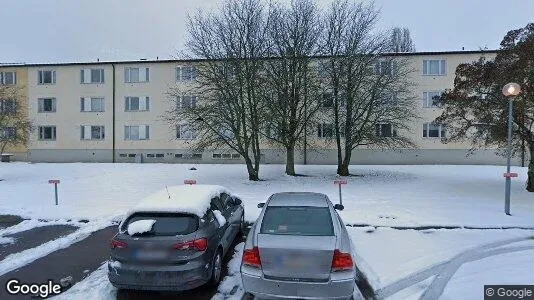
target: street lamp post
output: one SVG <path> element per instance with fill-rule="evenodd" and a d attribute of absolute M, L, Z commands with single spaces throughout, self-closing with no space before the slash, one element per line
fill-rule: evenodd
<path fill-rule="evenodd" d="M 512 130 L 513 110 L 513 101 L 515 96 L 519 95 L 520 91 L 520 86 L 516 83 L 508 83 L 503 87 L 502 91 L 503 95 L 508 98 L 508 113 L 507 148 L 507 171 L 505 174 L 505 213 L 510 216 L 510 202 L 511 184 L 511 180 L 512 174 L 510 173 L 511 165 Z"/>

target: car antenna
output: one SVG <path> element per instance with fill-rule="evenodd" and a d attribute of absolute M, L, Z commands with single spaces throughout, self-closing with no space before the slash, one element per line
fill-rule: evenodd
<path fill-rule="evenodd" d="M 168 199 L 171 199 L 170 193 L 169 193 L 167 185 L 166 186 L 165 185 L 168 196 Z"/>

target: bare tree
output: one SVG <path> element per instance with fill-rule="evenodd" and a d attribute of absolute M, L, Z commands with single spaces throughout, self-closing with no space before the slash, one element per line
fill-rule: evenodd
<path fill-rule="evenodd" d="M 294 0 L 288 7 L 278 3 L 271 4 L 269 33 L 272 59 L 267 60 L 265 65 L 266 85 L 269 91 L 266 98 L 269 132 L 265 136 L 272 142 L 284 148 L 286 152 L 286 174 L 295 176 L 295 148 L 305 143 L 306 133 L 319 106 L 319 85 L 312 66 L 312 56 L 317 53 L 318 45 L 318 39 L 321 33 L 320 16 L 314 1 L 305 0 Z"/>
<path fill-rule="evenodd" d="M 404 52 L 416 52 L 414 41 L 413 43 L 409 29 L 405 28 L 396 27 L 392 29 L 391 36 L 391 40 L 390 51 L 395 53 Z"/>
<path fill-rule="evenodd" d="M 324 40 L 325 57 L 319 65 L 319 72 L 326 86 L 330 89 L 333 104 L 330 119 L 334 127 L 327 136 L 335 138 L 337 149 L 337 173 L 344 176 L 349 175 L 349 167 L 353 150 L 360 147 L 387 149 L 398 147 L 414 147 L 414 143 L 407 136 L 410 123 L 416 118 L 414 101 L 410 88 L 414 85 L 407 79 L 412 71 L 408 65 L 407 61 L 396 56 L 384 56 L 390 47 L 386 35 L 373 33 L 378 14 L 371 4 L 366 5 L 345 0 L 335 0 L 330 7 L 325 22 L 326 32 Z"/>
<path fill-rule="evenodd" d="M 0 85 L 0 154 L 4 154 L 4 152 L 8 146 L 17 146 L 26 144 L 32 127 L 27 115 L 27 108 L 25 102 L 20 93 L 20 87 L 12 86 Z"/>
<path fill-rule="evenodd" d="M 227 2 L 219 11 L 209 14 L 198 13 L 189 18 L 187 48 L 191 56 L 202 60 L 196 65 L 195 84 L 189 88 L 173 88 L 168 92 L 173 101 L 183 99 L 184 95 L 198 94 L 203 96 L 194 104 L 183 105 L 183 101 L 177 101 L 165 116 L 172 126 L 180 126 L 183 131 L 191 131 L 190 137 L 196 137 L 191 143 L 192 147 L 198 149 L 214 149 L 222 147 L 233 149 L 245 159 L 249 180 L 259 180 L 260 154 L 260 128 L 264 118 L 262 97 L 263 65 L 268 50 L 267 33 L 268 19 L 260 0 L 236 0 Z"/>

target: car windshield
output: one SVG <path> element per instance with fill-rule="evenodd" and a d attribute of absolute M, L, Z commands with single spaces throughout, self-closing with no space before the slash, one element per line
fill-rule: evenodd
<path fill-rule="evenodd" d="M 141 214 L 135 214 L 129 218 L 123 227 L 123 231 L 133 231 L 129 228 L 132 223 L 141 224 L 145 223 L 149 226 L 146 228 L 137 229 L 136 235 L 164 236 L 185 235 L 195 232 L 198 228 L 198 219 L 196 216 L 185 214 L 166 214 L 143 213 Z M 147 222 L 138 222 L 140 221 L 149 221 Z"/>
<path fill-rule="evenodd" d="M 329 209 L 325 207 L 281 206 L 268 206 L 265 212 L 262 223 L 260 233 L 268 234 L 291 235 L 331 236 L 333 235 L 333 229 L 332 220 Z"/>

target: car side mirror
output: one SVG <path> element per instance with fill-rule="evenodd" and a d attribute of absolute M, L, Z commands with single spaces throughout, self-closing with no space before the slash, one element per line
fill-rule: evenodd
<path fill-rule="evenodd" d="M 242 204 L 242 200 L 238 198 L 234 198 L 234 205 L 241 205 Z"/>
<path fill-rule="evenodd" d="M 257 206 L 259 208 L 263 208 L 265 205 L 265 203 L 258 203 Z"/>
<path fill-rule="evenodd" d="M 334 207 L 334 209 L 341 211 L 344 210 L 344 206 L 341 204 L 335 204 Z"/>

